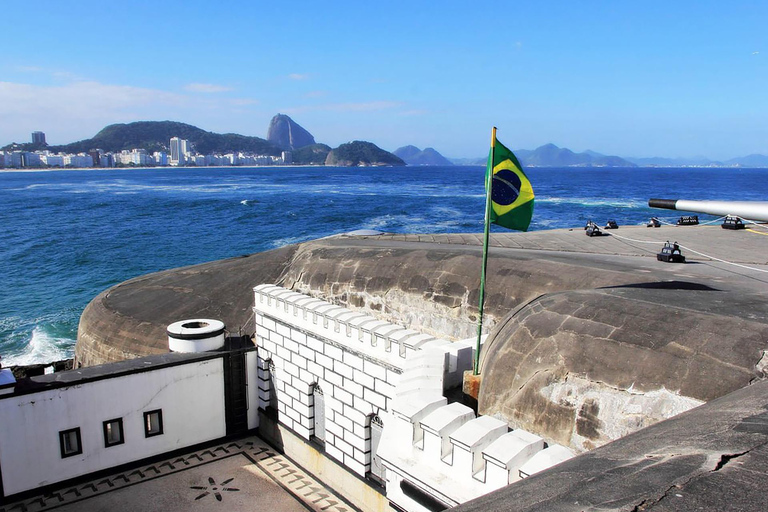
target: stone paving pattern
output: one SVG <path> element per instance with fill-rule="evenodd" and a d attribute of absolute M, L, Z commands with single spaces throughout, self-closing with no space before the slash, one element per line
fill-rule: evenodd
<path fill-rule="evenodd" d="M 117 501 L 118 510 L 156 510 L 154 502 L 164 502 L 163 510 L 190 510 L 197 500 L 203 506 L 220 501 L 225 502 L 227 510 L 264 510 L 263 503 L 259 504 L 259 495 L 264 494 L 262 485 L 252 479 L 237 489 L 227 476 L 215 478 L 221 471 L 220 464 L 239 456 L 243 459 L 237 466 L 253 472 L 264 473 L 280 487 L 282 505 L 273 509 L 283 512 L 307 510 L 318 512 L 359 512 L 356 508 L 342 499 L 297 465 L 255 436 L 224 443 L 215 446 L 74 485 L 60 488 L 42 495 L 0 505 L 0 512 L 34 512 L 55 509 L 78 511 L 83 510 L 105 510 L 104 502 Z M 170 478 L 199 468 L 204 471 L 203 485 L 189 486 L 183 481 Z M 230 492 L 241 492 L 253 497 L 252 503 L 241 509 L 233 505 Z M 121 493 L 115 500 L 98 499 L 129 488 L 131 491 Z M 151 492 L 144 490 L 142 485 L 155 481 L 155 487 Z M 154 497 L 151 501 L 146 499 L 148 494 Z"/>

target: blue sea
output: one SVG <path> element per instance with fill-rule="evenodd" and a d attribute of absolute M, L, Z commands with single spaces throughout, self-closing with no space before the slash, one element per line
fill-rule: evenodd
<path fill-rule="evenodd" d="M 5 365 L 45 362 L 72 356 L 80 313 L 94 296 L 114 284 L 145 273 L 261 251 L 329 235 L 365 228 L 398 233 L 480 232 L 483 228 L 484 196 L 483 167 L 335 168 L 282 167 L 278 168 L 234 168 L 0 172 L 0 351 Z M 644 223 L 653 215 L 672 222 L 681 214 L 646 207 L 650 197 L 695 199 L 768 200 L 768 170 L 632 168 L 533 168 L 526 170 L 537 194 L 532 230 L 582 226 L 590 218 L 601 224 L 611 218 L 624 225 Z"/>

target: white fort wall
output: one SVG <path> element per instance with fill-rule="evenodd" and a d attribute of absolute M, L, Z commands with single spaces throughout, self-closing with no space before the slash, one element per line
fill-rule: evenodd
<path fill-rule="evenodd" d="M 472 368 L 472 346 L 466 342 L 448 342 L 273 285 L 260 285 L 255 288 L 256 343 L 259 356 L 259 409 L 274 411 L 278 423 L 334 460 L 359 477 L 371 478 L 385 485 L 387 499 L 403 511 L 424 512 L 454 506 L 507 485 L 573 456 L 562 446 L 547 446 L 542 438 L 521 430 L 509 431 L 506 422 L 490 417 L 476 417 L 471 409 L 459 403 L 448 403 L 443 391 L 461 384 L 463 371 Z M 374 500 L 366 503 L 339 471 L 317 462 L 322 459 L 307 453 L 314 450 L 291 441 L 285 452 L 307 466 L 328 483 L 365 510 L 381 509 Z"/>
<path fill-rule="evenodd" d="M 0 462 L 4 495 L 11 495 L 178 449 L 221 438 L 226 435 L 224 400 L 224 380 L 223 357 L 218 357 L 97 380 L 25 394 L 4 396 L 0 401 Z M 63 457 L 59 432 L 79 428 L 82 453 Z M 122 419 L 124 440 L 122 444 L 106 447 L 103 421 Z M 146 437 L 144 412 L 162 410 L 162 433 Z"/>
<path fill-rule="evenodd" d="M 461 384 L 462 373 L 471 363 L 471 348 L 461 343 L 451 343 L 273 285 L 259 285 L 254 290 L 257 346 L 260 360 L 260 407 L 264 409 L 271 406 L 277 409 L 278 421 L 307 441 L 316 441 L 328 455 L 359 476 L 366 477 L 375 467 L 372 442 L 390 410 L 396 387 L 401 384 L 401 375 L 405 361 L 426 347 L 439 347 L 440 371 L 428 379 L 440 389 Z"/>

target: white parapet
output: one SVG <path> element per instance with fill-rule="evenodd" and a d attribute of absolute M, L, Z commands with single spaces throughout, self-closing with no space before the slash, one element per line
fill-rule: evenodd
<path fill-rule="evenodd" d="M 552 445 L 536 453 L 533 457 L 520 467 L 519 472 L 521 478 L 525 478 L 542 471 L 567 460 L 573 457 L 573 454 L 565 447 L 558 445 Z"/>
<path fill-rule="evenodd" d="M 475 417 L 474 412 L 468 406 L 456 402 L 435 410 L 421 421 L 421 427 L 424 432 L 424 438 L 423 449 L 426 457 L 452 464 L 450 456 L 452 447 L 449 435 L 459 427 Z"/>
<path fill-rule="evenodd" d="M 452 446 L 453 456 L 453 462 L 452 467 L 457 478 L 465 478 L 474 477 L 482 481 L 484 477 L 484 471 L 485 462 L 482 451 L 509 430 L 506 422 L 489 416 L 481 416 L 466 423 L 454 431 L 449 437 Z"/>
<path fill-rule="evenodd" d="M 540 437 L 521 429 L 517 429 L 500 437 L 483 451 L 483 457 L 486 461 L 485 470 L 485 483 L 493 489 L 501 488 L 520 479 L 518 469 L 536 453 L 544 448 L 544 440 Z"/>
<path fill-rule="evenodd" d="M 473 340 L 450 342 L 273 285 L 255 286 L 256 341 L 260 356 L 258 394 L 260 407 L 274 407 L 279 423 L 308 441 L 322 440 L 326 455 L 362 478 L 385 467 L 385 473 L 375 475 L 385 480 L 387 497 L 394 505 L 409 512 L 429 512 L 426 503 L 451 507 L 473 499 L 572 456 L 564 447 L 555 446 L 545 449 L 542 438 L 521 430 L 509 432 L 506 422 L 488 416 L 476 417 L 472 409 L 459 403 L 449 403 L 444 391 L 461 384 L 464 371 L 472 368 Z M 381 435 L 374 440 L 371 434 L 374 422 Z"/>

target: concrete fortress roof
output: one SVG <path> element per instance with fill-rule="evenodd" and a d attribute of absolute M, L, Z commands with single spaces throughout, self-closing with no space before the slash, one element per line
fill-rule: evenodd
<path fill-rule="evenodd" d="M 768 238 L 759 232 L 723 230 L 712 226 L 667 226 L 655 229 L 621 227 L 616 236 L 586 237 L 582 229 L 492 235 L 484 325 L 489 336 L 481 353 L 481 378 L 478 411 L 585 454 L 562 465 L 568 469 L 535 477 L 511 487 L 533 493 L 533 482 L 547 478 L 549 507 L 540 508 L 531 494 L 520 510 L 574 510 L 563 488 L 582 496 L 596 489 L 577 491 L 564 483 L 613 470 L 619 476 L 621 461 L 636 465 L 639 490 L 626 489 L 627 497 L 656 496 L 659 479 L 667 488 L 689 475 L 701 475 L 724 450 L 747 450 L 758 438 L 736 433 L 718 445 L 705 421 L 707 409 L 723 416 L 727 432 L 737 431 L 739 422 L 728 414 L 728 396 L 737 397 L 743 418 L 760 414 L 756 382 L 766 378 L 768 338 Z M 426 333 L 456 340 L 475 335 L 482 240 L 478 234 L 413 235 L 357 234 L 330 237 L 249 256 L 171 270 L 133 279 L 103 292 L 88 305 L 81 318 L 76 351 L 77 362 L 86 366 L 167 351 L 166 326 L 181 319 L 201 317 L 221 319 L 232 332 L 252 333 L 252 287 L 272 283 Z M 666 240 L 678 240 L 689 263 L 682 265 L 656 261 L 656 255 Z M 482 499 L 498 509 L 510 498 L 506 489 Z M 679 441 L 693 453 L 671 461 L 677 453 L 668 446 Z M 593 495 L 586 501 L 611 508 Z M 708 401 L 720 409 L 694 408 Z M 766 472 L 764 456 L 755 470 Z M 707 256 L 742 264 L 730 266 Z M 687 445 L 681 441 L 686 432 L 693 436 Z M 614 485 L 609 477 L 597 482 Z M 672 421 L 667 419 L 695 407 Z"/>

